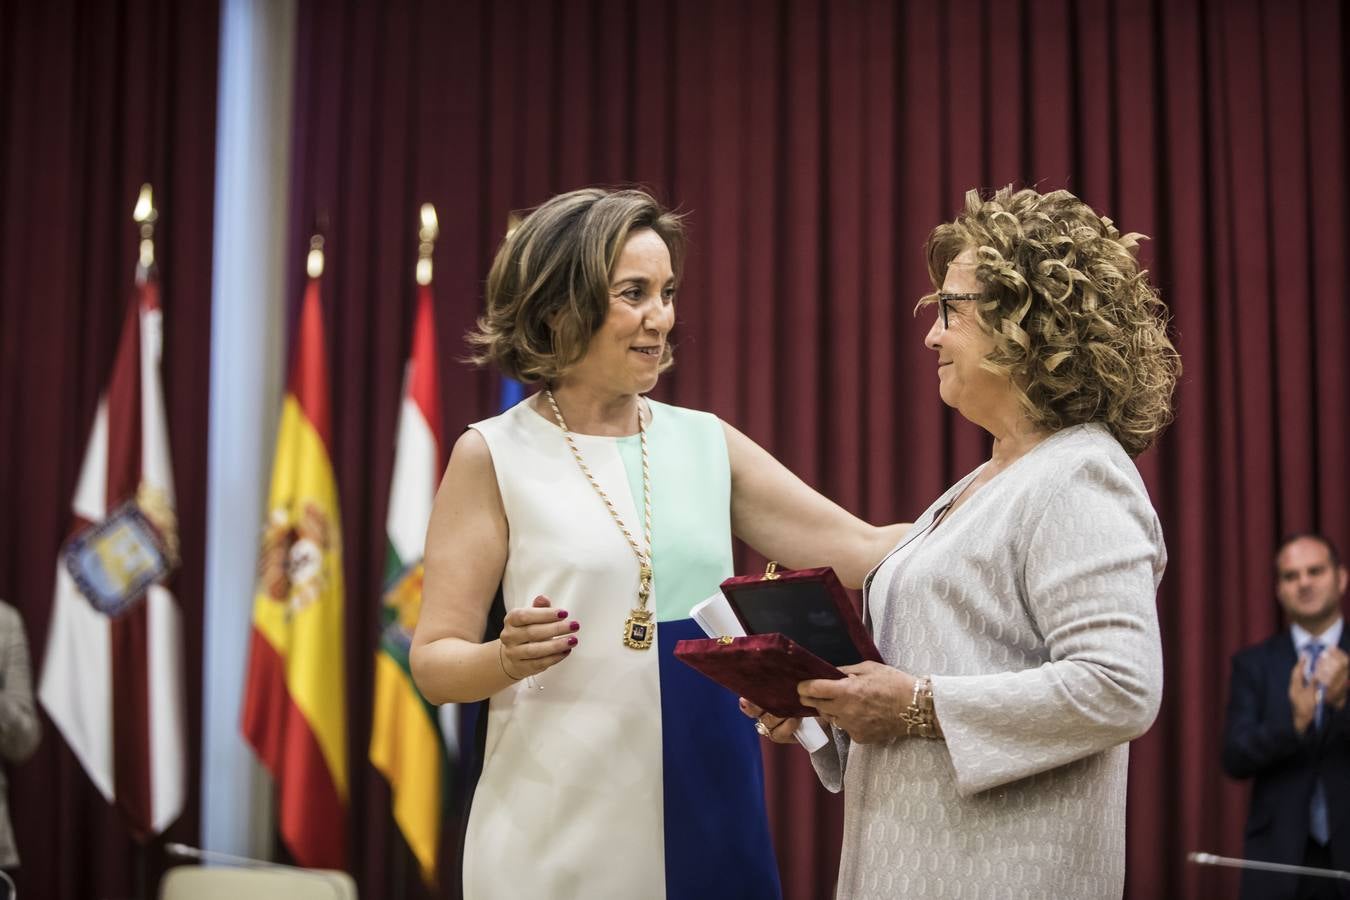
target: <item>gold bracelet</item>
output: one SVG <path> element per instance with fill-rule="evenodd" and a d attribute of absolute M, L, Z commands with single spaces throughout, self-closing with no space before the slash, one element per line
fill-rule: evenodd
<path fill-rule="evenodd" d="M 499 663 L 504 674 L 514 682 L 520 681 L 523 676 L 518 677 L 513 675 L 508 671 L 504 661 L 503 650 L 504 652 L 504 646 L 499 638 L 498 642 L 499 646 Z"/>
<path fill-rule="evenodd" d="M 909 705 L 900 712 L 900 720 L 906 724 L 906 735 L 939 740 L 942 736 L 936 719 L 931 680 L 928 676 L 914 679 L 913 696 Z"/>

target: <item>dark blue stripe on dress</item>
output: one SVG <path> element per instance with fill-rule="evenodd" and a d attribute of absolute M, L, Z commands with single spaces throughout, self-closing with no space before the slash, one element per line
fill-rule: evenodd
<path fill-rule="evenodd" d="M 669 900 L 742 900 L 746 898 L 781 898 L 781 890 L 764 804 L 764 780 L 760 744 L 752 722 L 740 712 L 735 695 L 673 657 L 673 648 L 678 640 L 706 637 L 694 621 L 687 619 L 659 622 L 659 657 L 662 713 L 666 895 Z"/>

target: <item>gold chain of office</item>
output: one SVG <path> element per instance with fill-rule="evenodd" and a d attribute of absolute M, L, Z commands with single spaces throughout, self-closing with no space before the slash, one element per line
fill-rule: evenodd
<path fill-rule="evenodd" d="M 639 564 L 639 583 L 636 606 L 631 611 L 624 624 L 623 643 L 634 650 L 651 648 L 656 628 L 652 611 L 647 608 L 652 588 L 652 514 L 648 444 L 640 402 L 638 410 L 638 424 L 642 466 L 642 496 L 645 515 L 645 530 L 644 537 L 647 549 L 645 553 L 638 545 L 631 531 L 624 523 L 611 499 L 602 488 L 585 462 L 550 389 L 544 392 L 568 446 L 579 467 L 601 500 L 631 548 Z"/>

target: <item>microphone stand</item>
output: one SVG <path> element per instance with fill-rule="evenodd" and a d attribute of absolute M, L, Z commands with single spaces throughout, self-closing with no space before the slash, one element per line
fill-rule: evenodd
<path fill-rule="evenodd" d="M 215 863 L 242 868 L 249 868 L 267 870 L 278 870 L 321 881 L 329 888 L 336 900 L 348 900 L 346 886 L 331 874 L 323 871 L 198 848 L 176 842 L 167 842 L 164 846 L 166 853 L 177 858 L 188 859 L 205 863 Z"/>
<path fill-rule="evenodd" d="M 1341 870 L 1310 867 L 1305 866 L 1219 856 L 1207 853 L 1192 852 L 1187 855 L 1188 861 L 1200 865 L 1205 865 L 1274 872 L 1286 874 L 1350 881 L 1350 872 Z"/>

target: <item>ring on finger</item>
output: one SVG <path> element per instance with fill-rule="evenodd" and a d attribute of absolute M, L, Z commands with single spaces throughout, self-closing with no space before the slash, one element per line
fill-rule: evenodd
<path fill-rule="evenodd" d="M 766 726 L 764 722 L 757 720 L 755 723 L 755 729 L 757 733 L 764 737 L 770 737 L 770 729 Z"/>

